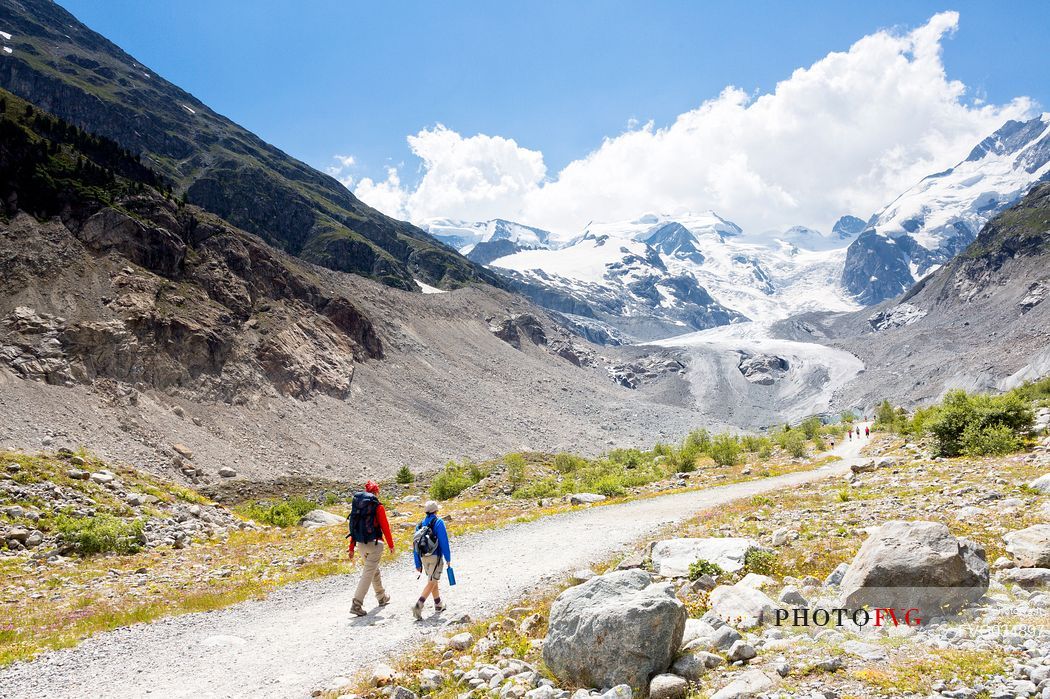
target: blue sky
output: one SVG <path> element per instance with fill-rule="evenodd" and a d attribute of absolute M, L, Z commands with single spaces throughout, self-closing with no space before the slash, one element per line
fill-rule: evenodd
<path fill-rule="evenodd" d="M 398 165 L 402 185 L 414 186 L 422 174 L 405 138 L 439 123 L 466 137 L 480 133 L 510 138 L 523 148 L 541 152 L 547 179 L 625 130 L 630 119 L 665 126 L 732 84 L 753 95 L 768 92 L 793 72 L 882 28 L 914 29 L 943 9 L 959 10 L 958 30 L 943 42 L 943 64 L 949 78 L 966 84 L 968 96 L 1002 104 L 1021 94 L 1050 105 L 1050 52 L 1045 51 L 1050 2 L 1013 3 L 1005 10 L 986 3 L 876 2 L 872 3 L 810 2 L 659 2 L 646 4 L 608 0 L 571 2 L 385 2 L 381 3 L 182 0 L 177 3 L 130 0 L 59 0 L 68 10 L 161 74 L 277 146 L 321 169 L 331 164 L 335 153 L 354 156 L 353 178 L 383 178 L 387 165 Z"/>

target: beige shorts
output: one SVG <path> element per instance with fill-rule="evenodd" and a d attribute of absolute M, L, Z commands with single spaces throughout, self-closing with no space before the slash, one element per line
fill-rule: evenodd
<path fill-rule="evenodd" d="M 442 557 L 438 555 L 428 555 L 421 558 L 423 569 L 429 580 L 434 581 L 440 581 L 444 568 L 444 561 Z"/>

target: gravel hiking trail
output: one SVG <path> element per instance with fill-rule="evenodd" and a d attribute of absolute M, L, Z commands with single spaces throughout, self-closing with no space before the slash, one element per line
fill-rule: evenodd
<path fill-rule="evenodd" d="M 455 632 L 443 620 L 465 612 L 477 620 L 497 613 L 532 591 L 554 584 L 573 570 L 607 558 L 669 525 L 740 498 L 792 488 L 847 472 L 868 440 L 862 438 L 840 442 L 832 453 L 843 459 L 810 471 L 572 511 L 452 539 L 452 559 L 459 585 L 442 588 L 449 610 L 436 617 L 429 603 L 422 622 L 415 622 L 409 611 L 421 588 L 409 555 L 387 561 L 382 569 L 384 582 L 394 601 L 386 608 L 377 608 L 371 593 L 364 603 L 370 614 L 360 618 L 349 615 L 357 575 L 341 575 L 284 586 L 263 600 L 240 603 L 218 611 L 180 615 L 99 634 L 72 648 L 49 652 L 30 662 L 17 662 L 0 672 L 0 697 L 292 697 L 304 697 L 338 677 L 346 677 L 406 651 L 431 636 Z"/>

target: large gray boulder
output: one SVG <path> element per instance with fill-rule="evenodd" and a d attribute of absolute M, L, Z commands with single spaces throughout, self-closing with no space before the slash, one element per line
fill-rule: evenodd
<path fill-rule="evenodd" d="M 733 585 L 723 585 L 714 589 L 709 595 L 710 610 L 728 624 L 739 629 L 747 629 L 773 621 L 778 604 L 761 591 L 747 585 L 739 583 Z"/>
<path fill-rule="evenodd" d="M 864 542 L 841 582 L 841 606 L 851 609 L 876 608 L 918 609 L 920 618 L 925 619 L 958 609 L 981 598 L 988 589 L 989 571 L 984 548 L 966 539 L 953 536 L 944 524 L 925 521 L 891 521 L 883 525 Z"/>
<path fill-rule="evenodd" d="M 625 570 L 599 576 L 565 591 L 556 599 L 550 611 L 547 635 L 543 645 L 543 658 L 549 669 L 564 683 L 586 687 L 613 687 L 624 683 L 639 690 L 647 688 L 651 679 L 669 668 L 681 644 L 687 616 L 686 608 L 676 597 L 672 584 L 653 584 L 650 575 L 641 570 Z"/>
<path fill-rule="evenodd" d="M 343 524 L 346 520 L 342 517 L 321 509 L 315 509 L 305 514 L 300 521 L 300 525 L 309 528 L 328 526 L 339 524 Z"/>
<path fill-rule="evenodd" d="M 656 574 L 665 577 L 688 577 L 690 565 L 700 560 L 704 560 L 716 564 L 727 573 L 738 571 L 743 567 L 745 555 L 750 548 L 760 548 L 759 543 L 751 539 L 738 537 L 710 537 L 706 538 L 683 538 L 671 539 L 658 542 L 652 547 L 651 558 Z"/>
<path fill-rule="evenodd" d="M 1006 544 L 1006 549 L 1016 560 L 1019 567 L 1026 568 L 1045 568 L 1050 567 L 1050 524 L 1039 524 L 1020 530 L 1007 533 L 1004 537 Z"/>
<path fill-rule="evenodd" d="M 1050 473 L 1047 473 L 1029 483 L 1028 487 L 1042 494 L 1050 494 Z"/>

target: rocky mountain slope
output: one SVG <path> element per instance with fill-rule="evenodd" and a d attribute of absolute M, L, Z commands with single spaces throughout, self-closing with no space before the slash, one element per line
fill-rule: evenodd
<path fill-rule="evenodd" d="M 872 217 L 863 233 L 849 248 L 841 283 L 865 305 L 875 304 L 900 294 L 933 269 L 946 263 L 971 243 L 984 223 L 1017 200 L 1036 183 L 1047 178 L 1050 173 L 1050 113 L 1024 122 L 1010 121 L 975 147 L 967 158 L 954 167 L 926 177 Z"/>
<path fill-rule="evenodd" d="M 483 284 L 446 293 L 417 294 L 306 263 L 205 211 L 167 195 L 166 181 L 113 141 L 86 133 L 6 93 L 0 95 L 0 202 L 0 444 L 18 448 L 89 445 L 101 454 L 170 477 L 207 482 L 226 472 L 261 480 L 282 478 L 354 480 L 363 475 L 385 475 L 407 462 L 419 471 L 436 467 L 451 457 L 479 458 L 522 448 L 600 451 L 615 444 L 650 444 L 654 439 L 678 437 L 695 425 L 676 351 L 648 348 L 601 351 L 568 332 L 522 298 Z"/>
<path fill-rule="evenodd" d="M 12 51 L 0 54 L 0 86 L 89 132 L 108 137 L 136 155 L 141 155 L 189 201 L 291 254 L 333 269 L 357 273 L 404 289 L 417 290 L 414 279 L 450 289 L 476 280 L 499 284 L 498 278 L 442 245 L 416 227 L 390 218 L 363 204 L 340 183 L 271 146 L 150 70 L 49 0 L 14 0 L 0 4 L 0 30 L 12 36 L 4 42 Z"/>
<path fill-rule="evenodd" d="M 780 323 L 776 331 L 797 339 L 822 342 L 852 352 L 863 360 L 868 370 L 839 392 L 839 405 L 868 407 L 885 398 L 909 404 L 932 399 L 953 387 L 987 390 L 1005 389 L 1023 380 L 1037 378 L 1050 372 L 1050 304 L 1043 303 L 1050 292 L 1050 184 L 1039 184 L 1015 205 L 990 220 L 964 252 L 893 301 L 850 314 L 809 314 Z"/>

